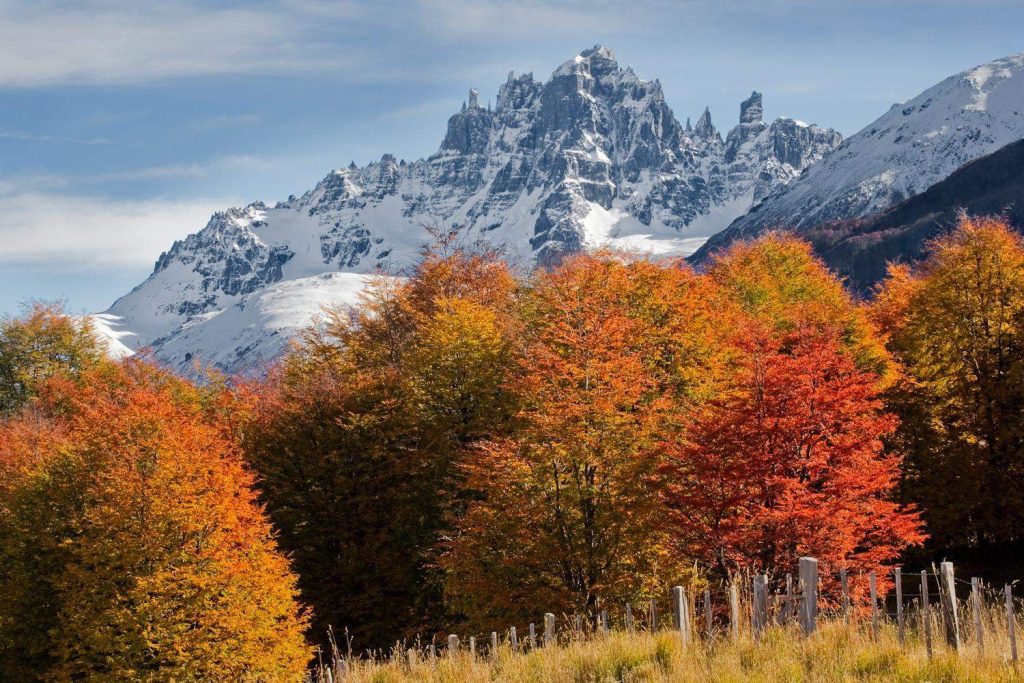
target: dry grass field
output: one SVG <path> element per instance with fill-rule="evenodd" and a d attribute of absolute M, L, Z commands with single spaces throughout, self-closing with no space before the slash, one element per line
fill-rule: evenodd
<path fill-rule="evenodd" d="M 805 639 L 796 624 L 769 627 L 758 640 L 746 629 L 735 642 L 728 633 L 702 637 L 684 648 L 678 633 L 613 630 L 606 635 L 562 638 L 557 645 L 516 652 L 504 642 L 495 655 L 478 646 L 476 655 L 470 653 L 463 642 L 457 653 L 399 648 L 387 655 L 354 660 L 339 659 L 319 670 L 319 683 L 341 680 L 362 683 L 391 683 L 425 681 L 440 683 L 506 681 L 511 683 L 692 682 L 709 683 L 799 681 L 829 682 L 852 681 L 972 681 L 979 682 L 1024 681 L 1021 670 L 1010 659 L 1010 645 L 1004 608 L 994 604 L 983 613 L 984 655 L 979 650 L 975 635 L 974 617 L 967 605 L 961 606 L 961 645 L 959 653 L 945 644 L 937 614 L 933 626 L 933 654 L 929 658 L 919 617 L 909 615 L 905 646 L 900 644 L 896 624 L 884 622 L 875 641 L 869 618 L 847 625 L 842 619 L 822 620 L 818 632 Z"/>

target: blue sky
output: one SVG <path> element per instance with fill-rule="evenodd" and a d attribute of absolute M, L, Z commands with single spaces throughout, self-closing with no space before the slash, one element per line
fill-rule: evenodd
<path fill-rule="evenodd" d="M 600 42 L 643 77 L 661 79 L 668 102 L 680 120 L 699 114 L 707 103 L 720 129 L 735 123 L 739 102 L 755 88 L 765 94 L 765 118 L 786 115 L 853 133 L 898 101 L 908 99 L 942 78 L 977 64 L 1024 49 L 1024 3 L 1019 0 L 924 1 L 740 0 L 634 0 L 628 3 L 599 0 L 423 0 L 238 2 L 101 0 L 82 2 L 0 0 L 0 312 L 11 312 L 29 298 L 65 299 L 74 312 L 101 310 L 147 276 L 156 258 L 173 240 L 201 228 L 212 210 L 257 199 L 272 201 L 305 191 L 334 167 L 378 159 L 385 151 L 409 159 L 431 154 L 442 140 L 446 119 L 459 108 L 470 85 L 491 100 L 510 69 L 543 78 L 578 51 Z"/>

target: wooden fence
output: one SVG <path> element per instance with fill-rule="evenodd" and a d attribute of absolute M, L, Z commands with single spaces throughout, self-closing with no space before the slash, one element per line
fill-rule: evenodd
<path fill-rule="evenodd" d="M 671 627 L 685 647 L 700 639 L 739 638 L 742 630 L 759 639 L 770 625 L 798 624 L 803 637 L 812 638 L 822 617 L 819 608 L 828 598 L 828 616 L 850 621 L 855 612 L 850 590 L 850 576 L 846 569 L 839 570 L 837 595 L 822 596 L 817 559 L 806 557 L 800 559 L 797 578 L 788 574 L 773 581 L 764 573 L 726 585 L 721 602 L 710 588 L 703 590 L 699 600 L 686 586 L 673 586 L 669 592 L 671 614 L 660 616 L 657 601 L 652 599 L 641 611 L 628 603 L 615 610 L 603 609 L 588 617 L 576 614 L 558 618 L 551 612 L 544 614 L 542 640 L 537 640 L 535 623 L 527 624 L 528 639 L 522 643 L 513 624 L 503 634 L 496 631 L 480 641 L 490 645 L 478 651 L 476 635 L 467 638 L 473 655 L 494 656 L 503 645 L 517 651 L 556 645 L 560 639 L 605 636 L 613 629 L 661 631 Z M 877 641 L 883 623 L 895 621 L 900 644 L 906 644 L 908 622 L 913 618 L 921 630 L 929 658 L 935 653 L 934 638 L 941 638 L 948 648 L 959 653 L 964 648 L 964 629 L 970 628 L 973 647 L 984 656 L 986 646 L 1007 648 L 1008 660 L 1017 663 L 1015 604 L 1009 583 L 998 594 L 1000 609 L 1005 611 L 1009 643 L 987 643 L 982 615 L 985 608 L 993 606 L 993 591 L 977 576 L 966 582 L 957 579 L 951 562 L 943 562 L 935 571 L 922 570 L 919 576 L 904 575 L 901 567 L 893 572 L 894 590 L 890 595 L 879 595 L 876 572 L 869 572 L 867 605 L 858 610 L 859 618 L 870 620 L 870 633 Z M 458 652 L 461 641 L 457 633 L 448 637 L 448 651 Z M 961 618 L 968 610 L 973 618 L 968 625 Z"/>

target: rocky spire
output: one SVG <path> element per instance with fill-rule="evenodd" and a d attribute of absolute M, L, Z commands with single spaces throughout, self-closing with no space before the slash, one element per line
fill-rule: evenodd
<path fill-rule="evenodd" d="M 712 123 L 710 112 L 707 106 L 694 127 L 694 133 L 699 136 L 709 138 L 715 136 L 717 133 Z"/>
<path fill-rule="evenodd" d="M 762 121 L 763 115 L 762 94 L 754 90 L 750 97 L 740 104 L 740 123 L 757 123 Z"/>
<path fill-rule="evenodd" d="M 690 132 L 692 132 L 692 128 L 691 121 L 689 117 L 687 117 L 685 127 L 685 131 L 689 133 Z"/>
<path fill-rule="evenodd" d="M 478 100 L 479 92 L 474 88 L 470 88 L 468 96 L 468 109 L 474 109 L 479 108 Z"/>

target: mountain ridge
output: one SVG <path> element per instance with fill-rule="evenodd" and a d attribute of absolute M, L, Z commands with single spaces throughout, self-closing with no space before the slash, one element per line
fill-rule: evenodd
<path fill-rule="evenodd" d="M 175 242 L 159 259 L 152 275 L 97 318 L 97 327 L 129 349 L 151 347 L 170 367 L 187 372 L 197 360 L 231 372 L 255 366 L 278 355 L 292 335 L 315 317 L 321 301 L 349 303 L 376 273 L 397 276 L 416 259 L 428 237 L 422 226 L 459 227 L 461 240 L 485 242 L 503 250 L 510 260 L 528 267 L 550 265 L 577 251 L 609 245 L 661 255 L 685 255 L 756 202 L 792 180 L 842 141 L 837 132 L 785 118 L 763 122 L 762 94 L 755 92 L 740 106 L 740 122 L 722 138 L 707 109 L 694 126 L 680 124 L 666 102 L 659 82 L 641 79 L 630 67 L 621 67 L 610 49 L 595 45 L 559 66 L 545 82 L 511 72 L 499 89 L 495 109 L 481 107 L 475 89 L 449 121 L 438 152 L 410 163 L 386 153 L 379 162 L 333 170 L 306 193 L 271 206 L 258 202 L 216 213 L 203 229 Z"/>
<path fill-rule="evenodd" d="M 1024 226 L 1024 140 L 1020 140 L 967 164 L 926 190 L 878 214 L 865 218 L 827 223 L 811 229 L 803 234 L 826 264 L 855 291 L 863 294 L 884 277 L 888 261 L 914 263 L 925 256 L 928 242 L 955 228 L 961 210 L 973 215 L 1001 215 L 1020 231 Z"/>
<path fill-rule="evenodd" d="M 704 244 L 691 257 L 692 262 L 701 263 L 714 251 L 723 248 L 735 240 L 750 237 L 774 227 L 801 231 L 832 221 L 867 217 L 922 192 L 972 160 L 995 151 L 1024 136 L 1024 53 L 1017 53 L 968 69 L 945 79 L 906 102 L 894 104 L 886 113 L 847 139 L 794 182 L 781 187 Z"/>

